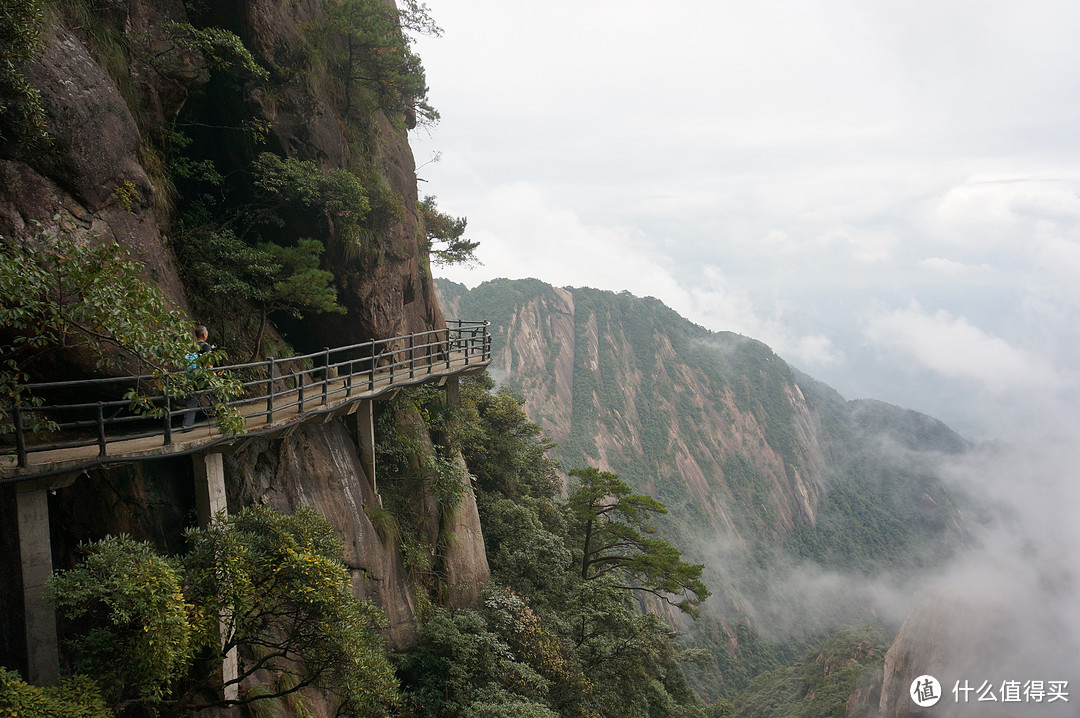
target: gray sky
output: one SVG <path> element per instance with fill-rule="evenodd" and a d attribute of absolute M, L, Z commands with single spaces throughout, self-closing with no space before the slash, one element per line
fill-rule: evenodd
<path fill-rule="evenodd" d="M 443 275 L 471 286 L 493 277 L 536 277 L 556 285 L 588 286 L 651 295 L 709 329 L 736 331 L 765 341 L 787 360 L 851 398 L 874 397 L 934 414 L 971 436 L 997 435 L 1049 407 L 1068 411 L 1079 383 L 1073 359 L 1080 342 L 1080 15 L 1080 3 L 1068 0 L 730 2 L 726 0 L 495 2 L 491 0 L 428 0 L 445 36 L 418 43 L 441 124 L 411 135 L 418 166 L 442 156 L 419 170 L 421 192 L 437 195 L 441 209 L 467 218 L 483 267 L 445 270 Z"/>

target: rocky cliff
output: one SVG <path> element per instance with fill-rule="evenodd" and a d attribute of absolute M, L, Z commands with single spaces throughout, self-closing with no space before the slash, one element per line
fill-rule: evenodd
<path fill-rule="evenodd" d="M 252 159 L 261 151 L 308 163 L 324 176 L 346 170 L 386 207 L 339 207 L 332 213 L 293 211 L 265 229 L 263 238 L 287 244 L 302 236 L 322 243 L 322 269 L 331 273 L 341 313 L 309 313 L 302 322 L 287 313 L 275 314 L 278 346 L 286 340 L 298 351 L 445 327 L 419 240 L 414 164 L 407 137 L 408 111 L 388 111 L 373 100 L 343 116 L 340 81 L 310 54 L 311 29 L 324 19 L 325 4 L 319 0 L 195 3 L 134 0 L 100 3 L 71 2 L 45 6 L 45 28 L 37 51 L 24 68 L 25 76 L 40 94 L 49 140 L 30 146 L 7 137 L 0 146 L 0 234 L 5 242 L 32 242 L 36 232 L 64 227 L 86 241 L 117 241 L 145 266 L 146 280 L 156 283 L 176 307 L 186 311 L 198 302 L 174 251 L 185 228 L 182 209 L 193 207 L 183 166 L 202 166 L 205 176 L 249 177 Z M 281 437 L 251 442 L 226 458 L 229 508 L 235 510 L 255 502 L 290 512 L 301 504 L 314 506 L 329 519 L 343 541 L 357 595 L 373 597 L 388 613 L 390 645 L 401 648 L 411 641 L 419 592 L 394 539 L 379 538 L 364 508 L 381 505 L 375 481 L 360 466 L 352 423 L 339 419 Z M 183 457 L 124 467 L 108 467 L 66 479 L 50 499 L 56 566 L 72 566 L 78 542 L 120 532 L 151 541 L 162 551 L 181 550 L 181 530 L 194 522 L 191 460 Z M 471 600 L 488 577 L 482 537 L 472 491 L 466 486 L 461 504 L 449 516 L 433 501 L 419 497 L 409 506 L 433 536 L 451 530 L 457 539 L 437 565 L 453 603 Z M 4 552 L 0 663 L 18 667 L 24 662 L 17 552 Z M 218 64 L 222 57 L 244 57 L 245 47 L 266 75 L 225 78 Z M 60 355 L 34 379 L 95 371 L 82 355 Z M 216 338 L 237 345 L 234 360 L 246 359 L 244 324 L 223 321 L 215 326 L 236 328 L 237 336 Z M 348 237 L 341 230 L 341 217 L 365 216 Z M 250 204 L 250 179 L 227 188 Z M 14 547 L 14 524 L 6 520 L 0 546 Z M 11 516 L 13 489 L 1 488 L 0 503 Z M 254 135 L 236 131 L 248 125 L 260 128 Z M 177 142 L 189 152 L 176 158 Z"/>

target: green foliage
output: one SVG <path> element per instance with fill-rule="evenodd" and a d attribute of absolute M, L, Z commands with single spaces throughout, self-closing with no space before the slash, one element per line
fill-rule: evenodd
<path fill-rule="evenodd" d="M 85 556 L 77 568 L 56 573 L 49 582 L 52 598 L 60 614 L 70 621 L 88 620 L 91 626 L 70 642 L 75 671 L 95 676 L 112 706 L 130 700 L 146 703 L 158 702 L 168 694 L 171 684 L 183 674 L 192 655 L 193 641 L 188 615 L 191 608 L 181 591 L 181 576 L 172 562 L 158 555 L 150 545 L 121 535 L 109 537 L 82 547 Z"/>
<path fill-rule="evenodd" d="M 300 319 L 306 313 L 345 313 L 338 303 L 333 273 L 320 267 L 324 244 L 309 237 L 291 240 L 277 236 L 285 214 L 292 210 L 313 212 L 315 216 L 332 221 L 345 236 L 354 236 L 369 207 L 361 182 L 345 169 L 325 173 L 313 162 L 281 158 L 271 153 L 261 153 L 252 165 L 255 198 L 230 209 L 223 207 L 208 194 L 187 208 L 180 218 L 177 251 L 187 284 L 203 314 L 218 317 L 257 317 L 251 357 L 259 355 L 269 314 L 282 311 Z M 181 155 L 173 168 L 199 183 L 217 186 L 224 181 L 210 160 L 194 160 Z M 180 135 L 180 148 L 188 141 Z M 260 240 L 265 236 L 274 237 L 275 241 Z"/>
<path fill-rule="evenodd" d="M 317 210 L 332 218 L 361 219 L 370 209 L 363 185 L 355 175 L 344 169 L 335 169 L 325 172 L 314 162 L 292 158 L 282 158 L 272 153 L 264 152 L 259 155 L 253 164 L 254 184 L 269 200 Z"/>
<path fill-rule="evenodd" d="M 467 225 L 467 219 L 463 217 L 457 218 L 439 211 L 435 197 L 429 195 L 424 197 L 417 205 L 423 239 L 423 249 L 429 253 L 434 264 L 444 266 L 456 264 L 471 266 L 476 263 L 475 251 L 480 242 L 467 239 L 463 236 Z"/>
<path fill-rule="evenodd" d="M 889 644 L 888 637 L 878 628 L 864 627 L 833 635 L 818 649 L 807 654 L 795 664 L 760 676 L 732 701 L 732 714 L 749 718 L 840 718 L 845 715 L 846 704 L 861 678 L 880 669 Z"/>
<path fill-rule="evenodd" d="M 235 647 L 248 647 L 253 657 L 242 659 L 236 683 L 263 672 L 293 677 L 295 686 L 315 685 L 339 697 L 349 716 L 381 716 L 397 702 L 396 679 L 384 652 L 380 631 L 386 625 L 381 611 L 369 601 L 353 597 L 348 570 L 342 561 L 342 546 L 329 524 L 311 508 L 301 506 L 292 517 L 260 506 L 250 506 L 235 516 L 218 518 L 209 529 L 189 532 L 189 551 L 184 561 L 196 597 L 199 630 L 208 644 L 220 645 L 222 654 Z M 219 620 L 223 625 L 220 644 L 215 643 Z"/>
<path fill-rule="evenodd" d="M 113 718 L 113 714 L 102 698 L 96 684 L 89 677 L 80 675 L 61 678 L 58 686 L 34 686 L 23 681 L 18 673 L 0 668 L 0 718 Z"/>
<path fill-rule="evenodd" d="M 549 519 L 556 519 L 555 525 L 547 526 L 539 513 L 547 503 L 522 497 L 515 501 L 499 495 L 481 494 L 479 500 L 485 543 L 493 577 L 498 583 L 529 597 L 534 604 L 546 607 L 554 607 L 563 604 L 573 578 L 569 568 L 573 563 L 573 555 L 565 539 L 565 524 L 560 513 L 549 511 Z"/>
<path fill-rule="evenodd" d="M 177 49 L 198 55 L 212 68 L 224 69 L 244 73 L 253 78 L 265 81 L 269 79 L 269 72 L 257 63 L 239 37 L 230 31 L 217 27 L 197 28 L 189 23 L 168 22 L 163 24 L 162 29 L 166 36 Z"/>
<path fill-rule="evenodd" d="M 607 575 L 594 580 L 577 582 L 571 594 L 567 611 L 568 638 L 574 643 L 577 660 L 593 688 L 590 702 L 601 716 L 666 716 L 683 715 L 697 707 L 698 701 L 686 683 L 671 636 L 670 629 L 657 614 L 637 612 L 626 589 Z"/>
<path fill-rule="evenodd" d="M 409 653 L 402 665 L 402 672 L 409 689 L 406 700 L 414 715 L 430 718 L 482 715 L 504 715 L 546 718 L 558 715 L 547 705 L 570 685 L 580 684 L 581 679 L 565 647 L 521 596 L 505 590 L 493 590 L 486 595 L 481 608 L 451 612 L 438 608 L 418 632 L 418 647 Z"/>
<path fill-rule="evenodd" d="M 580 576 L 584 580 L 593 580 L 609 574 L 626 583 L 623 588 L 648 592 L 676 605 L 685 612 L 692 613 L 710 594 L 700 579 L 703 565 L 686 564 L 677 548 L 665 541 L 651 536 L 656 530 L 649 522 L 653 515 L 666 513 L 666 506 L 649 496 L 636 494 L 614 474 L 590 467 L 571 471 L 570 475 L 578 480 L 572 489 L 567 504 L 578 544 Z M 677 603 L 670 600 L 671 595 L 683 597 Z"/>
<path fill-rule="evenodd" d="M 24 64 L 37 53 L 42 43 L 42 35 L 45 25 L 41 0 L 5 0 L 0 6 L 0 141 L 14 141 L 30 148 L 47 140 L 45 112 L 41 102 L 40 92 L 33 87 L 23 72 Z"/>
<path fill-rule="evenodd" d="M 389 113 L 404 114 L 424 124 L 432 124 L 438 120 L 439 114 L 427 101 L 427 85 L 421 60 L 411 49 L 411 41 L 402 29 L 438 34 L 439 30 L 427 14 L 426 6 L 412 1 L 405 3 L 405 12 L 399 12 L 394 6 L 378 0 L 324 0 L 326 20 L 315 29 L 313 39 L 326 46 L 332 70 L 342 83 L 344 91 L 342 114 L 348 120 L 352 115 L 358 98 L 364 88 L 374 95 L 376 106 Z"/>
<path fill-rule="evenodd" d="M 237 411 L 222 403 L 240 394 L 239 382 L 230 376 L 212 371 L 209 367 L 220 358 L 220 354 L 207 354 L 207 364 L 177 374 L 177 369 L 188 369 L 186 355 L 193 350 L 188 320 L 177 311 L 168 309 L 163 294 L 143 278 L 143 265 L 131 259 L 119 244 L 92 238 L 79 238 L 63 227 L 58 231 L 40 231 L 32 241 L 0 243 L 0 325 L 12 334 L 11 342 L 0 347 L 0 418 L 6 419 L 14 406 L 33 406 L 33 401 L 21 386 L 28 378 L 27 368 L 54 350 L 86 348 L 97 358 L 98 369 L 151 375 L 150 383 L 135 387 L 125 395 L 134 411 L 160 417 L 164 410 L 152 400 L 163 395 L 185 397 L 196 391 L 207 391 L 215 398 L 212 410 L 221 429 L 235 433 L 242 430 L 243 420 Z M 5 423 L 2 430 L 11 431 L 11 426 Z"/>
<path fill-rule="evenodd" d="M 558 497 L 559 487 L 538 426 L 526 420 L 520 396 L 510 391 L 490 392 L 494 384 L 485 376 L 462 384 L 460 410 L 447 415 L 422 402 L 416 408 L 452 446 L 461 446 L 471 469 L 477 472 L 477 499 L 491 573 L 491 584 L 480 605 L 454 612 L 436 608 L 418 633 L 418 646 L 404 657 L 401 667 L 407 707 L 417 716 L 525 716 L 691 718 L 702 716 L 703 709 L 687 683 L 681 667 L 683 656 L 674 645 L 670 627 L 655 614 L 642 614 L 629 587 L 609 574 L 583 580 L 571 549 L 581 541 L 580 527 L 572 511 Z M 657 565 L 669 563 L 672 556 L 664 556 Z"/>
<path fill-rule="evenodd" d="M 480 488 L 489 492 L 498 492 L 508 496 L 552 497 L 559 489 L 554 463 L 545 454 L 554 445 L 544 440 L 540 427 L 529 421 L 523 408 L 524 398 L 505 386 L 493 394 L 494 383 L 487 374 L 474 378 L 462 379 L 459 421 L 453 430 L 451 444 L 459 446 Z"/>
<path fill-rule="evenodd" d="M 257 505 L 231 517 L 219 516 L 209 528 L 188 531 L 189 552 L 179 560 L 162 558 L 147 544 L 112 536 L 84 548 L 86 556 L 75 569 L 55 573 L 50 584 L 58 610 L 74 627 L 69 656 L 77 669 L 98 677 L 110 706 L 150 706 L 178 697 L 173 685 L 191 671 L 193 655 L 201 653 L 220 660 L 230 650 L 239 650 L 239 676 L 234 682 L 262 681 L 260 689 L 248 691 L 236 702 L 272 707 L 282 696 L 295 710 L 304 706 L 297 691 L 313 685 L 335 696 L 345 717 L 383 716 L 398 703 L 397 682 L 386 655 L 380 631 L 386 626 L 382 612 L 369 601 L 353 597 L 348 569 L 342 561 L 342 545 L 327 522 L 312 509 L 303 506 L 292 517 Z"/>
<path fill-rule="evenodd" d="M 319 269 L 319 257 L 325 247 L 315 239 L 298 239 L 296 246 L 286 246 L 270 243 L 261 243 L 256 249 L 266 255 L 275 271 L 272 276 L 273 282 L 270 286 L 257 287 L 253 298 L 269 310 L 279 309 L 288 311 L 298 318 L 302 317 L 301 311 L 345 313 L 345 309 L 337 304 L 332 272 Z"/>

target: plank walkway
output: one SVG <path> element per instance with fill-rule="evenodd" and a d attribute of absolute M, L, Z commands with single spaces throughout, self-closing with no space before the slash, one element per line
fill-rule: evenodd
<path fill-rule="evenodd" d="M 490 345 L 485 323 L 483 332 L 463 341 L 455 339 L 453 346 L 462 350 L 438 353 L 429 351 L 425 356 L 415 357 L 412 349 L 399 348 L 389 353 L 389 366 L 381 366 L 373 372 L 368 369 L 336 377 L 321 367 L 274 379 L 274 385 L 292 378 L 300 387 L 273 389 L 269 398 L 265 392 L 231 402 L 245 418 L 245 431 L 233 436 L 222 432 L 211 422 L 202 421 L 189 428 L 171 427 L 171 422 L 185 413 L 183 408 L 172 411 L 169 430 L 163 427 L 148 434 L 144 432 L 128 438 L 121 432 L 105 433 L 104 424 L 98 426 L 98 439 L 83 439 L 83 445 L 52 448 L 30 445 L 23 451 L 22 462 L 15 452 L 0 455 L 0 484 L 19 482 L 41 477 L 80 471 L 101 465 L 144 460 L 204 452 L 211 448 L 239 444 L 257 437 L 289 433 L 304 422 L 315 420 L 329 421 L 333 417 L 356 412 L 360 402 L 389 398 L 401 388 L 435 382 L 443 384 L 450 378 L 483 372 L 490 363 Z M 331 376 L 305 384 L 305 378 L 326 372 Z M 248 386 L 268 385 L 272 383 L 264 379 L 248 382 Z M 329 365 L 352 368 L 356 360 Z M 62 443 L 54 433 L 47 436 L 55 443 Z M 147 418 L 144 422 L 166 422 Z"/>

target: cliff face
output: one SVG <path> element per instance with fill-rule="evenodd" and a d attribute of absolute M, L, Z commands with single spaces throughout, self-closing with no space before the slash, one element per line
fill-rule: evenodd
<path fill-rule="evenodd" d="M 586 463 L 619 473 L 666 502 L 673 511 L 689 507 L 717 533 L 743 541 L 760 539 L 764 533 L 779 546 L 797 524 L 814 524 L 827 461 L 823 428 L 815 406 L 808 402 L 786 365 L 761 343 L 734 335 L 713 335 L 689 324 L 655 301 L 580 289 L 559 289 L 524 280 L 489 289 L 501 293 L 497 301 L 480 287 L 467 297 L 446 290 L 446 305 L 491 316 L 497 341 L 492 372 L 506 379 L 525 394 L 528 413 L 559 445 L 557 452 L 567 468 Z M 733 365 L 744 363 L 747 373 L 740 375 Z"/>
<path fill-rule="evenodd" d="M 413 156 L 401 119 L 375 111 L 364 118 L 372 135 L 378 137 L 375 165 L 389 192 L 401 198 L 401 213 L 373 239 L 378 260 L 360 265 L 333 260 L 346 252 L 345 241 L 330 228 L 305 228 L 325 235 L 327 250 L 324 267 L 334 272 L 341 304 L 348 310 L 345 315 L 329 314 L 307 319 L 301 332 L 312 349 L 412 333 L 445 326 L 442 312 L 436 300 L 431 276 L 420 256 L 418 244 L 417 186 Z M 260 63 L 271 70 L 271 80 L 277 96 L 269 97 L 265 91 L 253 90 L 247 99 L 271 125 L 268 145 L 284 156 L 314 161 L 324 168 L 345 168 L 355 161 L 355 149 L 333 100 L 341 91 L 325 73 L 297 73 L 291 69 L 305 65 L 303 46 L 311 41 L 305 34 L 322 15 L 321 0 L 282 3 L 271 0 L 258 0 L 239 4 L 234 13 L 215 9 L 214 15 L 225 27 L 234 27 Z"/>
<path fill-rule="evenodd" d="M 139 158 L 141 143 L 139 131 L 130 109 L 105 71 L 100 67 L 82 42 L 61 25 L 49 31 L 41 53 L 25 68 L 29 81 L 40 90 L 52 141 L 43 150 L 29 151 L 14 147 L 0 148 L 0 235 L 9 240 L 29 238 L 39 222 L 45 229 L 56 229 L 58 217 L 87 234 L 118 241 L 129 247 L 134 256 L 145 263 L 150 276 L 173 302 L 186 309 L 186 301 L 173 256 L 155 212 L 153 196 L 161 190 L 153 186 Z"/>
<path fill-rule="evenodd" d="M 862 576 L 932 565 L 967 537 L 956 502 L 937 475 L 939 457 L 964 451 L 967 443 L 935 419 L 877 402 L 847 402 L 833 390 L 796 371 L 760 342 L 731 333 L 711 332 L 689 322 L 655 300 L 580 288 L 554 288 L 535 280 L 495 280 L 471 289 L 441 280 L 437 283 L 443 304 L 464 315 L 479 314 L 492 320 L 494 344 L 493 376 L 525 395 L 525 411 L 559 444 L 554 451 L 565 470 L 588 464 L 616 472 L 632 486 L 663 501 L 671 514 L 662 529 L 696 562 L 706 563 L 704 578 L 715 595 L 692 628 L 693 642 L 718 658 L 695 685 L 705 696 L 728 690 L 749 672 L 775 667 L 782 658 L 766 659 L 755 630 L 782 642 L 801 632 L 820 631 L 843 614 L 842 624 L 877 620 L 873 609 L 848 595 L 804 596 L 799 571 L 852 571 Z M 880 679 L 859 686 L 852 710 L 878 701 Z"/>
<path fill-rule="evenodd" d="M 179 309 L 192 305 L 172 246 L 175 238 L 174 194 L 163 167 L 163 138 L 180 117 L 194 136 L 220 158 L 219 171 L 236 172 L 257 150 L 315 162 L 325 172 L 367 163 L 370 179 L 401 206 L 364 239 L 365 262 L 340 261 L 351 249 L 330 220 L 285 228 L 324 243 L 323 268 L 333 273 L 338 300 L 348 313 L 309 315 L 302 323 L 282 318 L 281 327 L 298 349 L 339 345 L 446 326 L 417 240 L 416 179 L 403 118 L 368 110 L 363 120 L 377 147 L 358 148 L 334 104 L 335 81 L 324 71 L 295 72 L 289 61 L 302 62 L 305 28 L 320 17 L 322 2 L 183 3 L 179 0 L 94 4 L 93 21 L 100 34 L 142 48 L 111 60 L 109 73 L 85 26 L 72 31 L 58 14 L 25 74 L 41 94 L 51 142 L 32 151 L 13 144 L 0 145 L 0 233 L 6 241 L 26 241 L 42 226 L 54 230 L 62 222 L 80 236 L 118 242 L 146 266 L 147 279 L 157 284 Z M 357 595 L 373 597 L 388 612 L 390 645 L 400 649 L 412 641 L 417 597 L 414 579 L 404 569 L 398 544 L 380 539 L 364 510 L 381 504 L 373 479 L 360 469 L 353 429 L 344 420 L 304 427 L 286 437 L 252 442 L 226 457 L 229 509 L 257 503 L 292 512 L 300 503 L 316 507 L 331 522 L 342 539 Z M 106 469 L 73 478 L 49 500 L 59 520 L 53 524 L 57 568 L 69 567 L 76 559 L 76 543 L 119 531 L 154 542 L 161 550 L 181 551 L 180 531 L 194 522 L 191 460 L 184 458 Z M 475 500 L 468 486 L 462 504 L 451 516 L 440 516 L 439 508 L 419 500 L 415 508 L 433 531 L 453 530 L 457 542 L 441 556 L 443 576 L 453 602 L 471 601 L 488 576 Z M 192 52 L 178 50 L 165 39 L 167 23 L 206 23 L 233 30 L 270 74 L 269 82 L 223 87 L 212 82 L 205 61 Z M 17 564 L 3 564 L 5 620 L 0 634 L 0 663 L 18 666 L 23 650 Z M 231 140 L 220 113 L 238 108 L 269 125 L 265 145 L 256 148 Z M 60 363 L 65 371 L 93 371 L 79 355 Z M 146 59 L 167 49 L 179 61 L 165 66 Z M 13 545 L 14 526 L 8 525 L 0 538 L 0 546 Z M 0 506 L 11 508 L 12 489 L 0 489 Z M 187 8 L 201 5 L 203 17 L 191 18 Z"/>

